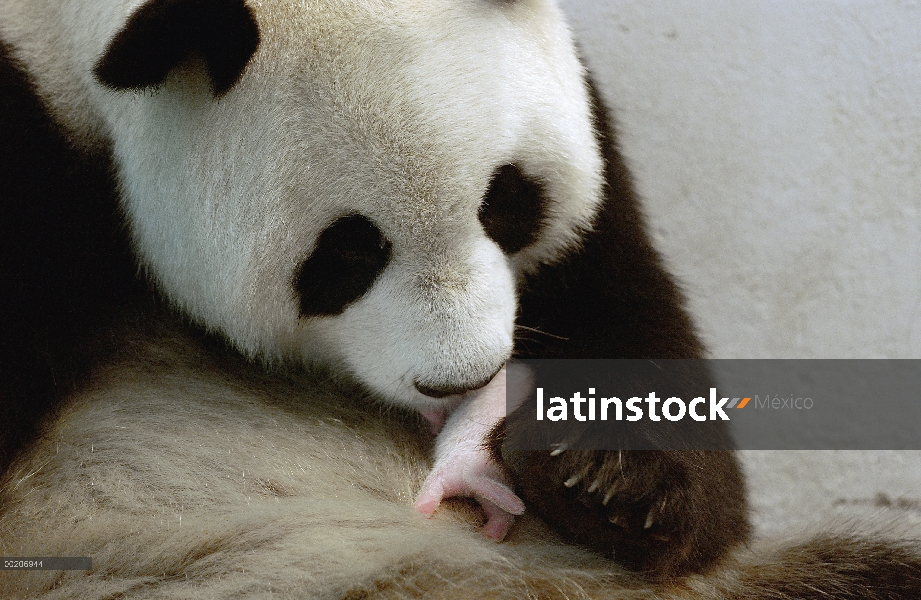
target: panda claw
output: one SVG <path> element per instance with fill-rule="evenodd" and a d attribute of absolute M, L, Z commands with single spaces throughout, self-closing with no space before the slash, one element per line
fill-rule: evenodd
<path fill-rule="evenodd" d="M 551 444 L 551 449 L 550 456 L 554 457 L 558 456 L 568 449 L 568 445 L 565 443 L 557 443 L 555 444 Z"/>
<path fill-rule="evenodd" d="M 612 486 L 607 492 L 604 497 L 602 501 L 602 505 L 607 506 L 610 501 L 616 493 L 616 488 Z"/>
<path fill-rule="evenodd" d="M 665 496 L 657 506 L 653 506 L 648 512 L 644 525 L 644 529 L 650 529 L 660 515 L 664 512 L 667 502 L 667 496 Z"/>
<path fill-rule="evenodd" d="M 589 462 L 581 471 L 573 475 L 562 484 L 568 488 L 572 488 L 574 486 L 586 476 L 593 466 L 593 462 Z"/>
<path fill-rule="evenodd" d="M 608 518 L 609 522 L 615 525 L 624 529 L 629 529 L 629 526 L 625 519 L 620 515 L 615 515 Z"/>

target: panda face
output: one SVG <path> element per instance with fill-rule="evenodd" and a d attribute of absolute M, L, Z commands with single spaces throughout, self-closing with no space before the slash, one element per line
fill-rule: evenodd
<path fill-rule="evenodd" d="M 579 62 L 557 6 L 545 0 L 428 0 L 239 2 L 236 13 L 222 14 L 232 2 L 190 2 L 186 12 L 170 14 L 177 2 L 150 1 L 139 8 L 99 50 L 96 74 L 88 92 L 112 144 L 126 212 L 140 261 L 172 302 L 203 324 L 228 336 L 243 352 L 269 360 L 325 361 L 341 364 L 381 396 L 393 402 L 430 410 L 449 406 L 453 395 L 485 384 L 512 353 L 517 284 L 522 276 L 577 245 L 601 201 L 601 166 Z M 212 46 L 248 30 L 247 17 L 258 30 L 258 46 L 236 72 Z M 167 56 L 173 46 L 150 52 L 133 50 L 131 45 L 168 44 L 176 38 L 176 62 L 137 70 L 147 55 Z"/>

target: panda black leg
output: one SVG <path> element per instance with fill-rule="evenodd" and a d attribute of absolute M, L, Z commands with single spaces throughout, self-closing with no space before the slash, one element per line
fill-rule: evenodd
<path fill-rule="evenodd" d="M 593 451 L 570 450 L 559 452 L 507 452 L 503 458 L 514 474 L 518 491 L 530 509 L 540 514 L 568 541 L 587 546 L 652 579 L 660 580 L 706 570 L 720 560 L 730 548 L 744 541 L 748 533 L 742 476 L 732 454 L 724 451 Z"/>
<path fill-rule="evenodd" d="M 658 444 L 662 429 L 641 433 L 647 444 L 602 445 L 578 444 L 557 431 L 542 439 L 541 450 L 521 450 L 522 445 L 509 444 L 501 427 L 493 431 L 491 447 L 507 466 L 528 509 L 537 512 L 566 539 L 595 549 L 650 578 L 661 579 L 706 570 L 749 535 L 743 478 L 726 431 L 718 424 L 708 424 L 705 429 L 674 429 L 666 433 L 679 443 Z M 681 295 L 649 241 L 628 171 L 620 155 L 597 91 L 592 90 L 598 139 L 605 161 L 605 201 L 580 249 L 554 265 L 546 265 L 523 283 L 517 324 L 523 333 L 514 350 L 519 358 L 558 359 L 700 359 L 704 353 L 683 307 Z M 697 392 L 709 386 L 709 376 L 702 370 L 691 374 L 692 386 L 673 380 L 672 390 Z M 662 390 L 647 375 L 639 374 L 630 384 L 634 390 Z M 721 441 L 714 446 L 697 443 L 714 437 Z M 710 447 L 725 449 L 716 451 L 695 450 Z"/>

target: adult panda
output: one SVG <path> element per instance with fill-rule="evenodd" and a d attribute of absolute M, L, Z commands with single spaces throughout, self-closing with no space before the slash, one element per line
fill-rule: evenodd
<path fill-rule="evenodd" d="M 675 289 L 647 239 L 629 181 L 597 96 L 586 83 L 563 18 L 552 1 L 249 2 L 229 0 L 71 1 L 42 3 L 2 0 L 4 135 L 7 239 L 4 275 L 20 283 L 6 293 L 5 408 L 19 415 L 4 436 L 10 463 L 2 488 L 3 553 L 93 555 L 96 568 L 87 575 L 6 574 L 4 594 L 103 595 L 273 593 L 326 596 L 505 594 L 671 594 L 675 597 L 798 597 L 839 592 L 913 598 L 921 586 L 918 556 L 909 544 L 830 537 L 780 552 L 763 570 L 726 555 L 747 538 L 744 491 L 738 465 L 730 452 L 546 452 L 502 457 L 503 363 L 511 357 L 697 358 L 702 353 Z M 427 523 L 407 507 L 431 515 L 444 498 L 471 495 L 486 513 L 486 536 L 501 539 L 523 507 L 511 486 L 566 539 L 598 549 L 665 587 L 653 590 L 599 558 L 552 540 L 535 519 L 524 519 L 510 543 L 490 548 L 447 516 Z M 369 415 L 367 396 L 419 412 L 438 435 L 434 471 L 424 473 L 424 436 L 402 415 Z M 113 215 L 123 215 L 135 257 L 178 318 L 134 281 Z M 66 237 L 62 248 L 47 244 L 45 214 L 53 213 Z M 679 577 L 706 570 L 716 574 L 684 587 Z M 793 580 L 777 575 L 777 564 L 804 568 Z M 363 386 L 328 380 L 327 373 L 347 373 Z"/>

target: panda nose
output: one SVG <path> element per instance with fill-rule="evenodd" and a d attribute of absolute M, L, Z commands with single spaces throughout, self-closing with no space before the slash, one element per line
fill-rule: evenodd
<path fill-rule="evenodd" d="M 414 386 L 420 393 L 433 398 L 443 398 L 448 396 L 459 395 L 485 387 L 498 373 L 501 368 L 483 380 L 468 384 L 448 386 L 430 386 L 423 384 L 418 381 L 414 381 Z"/>

